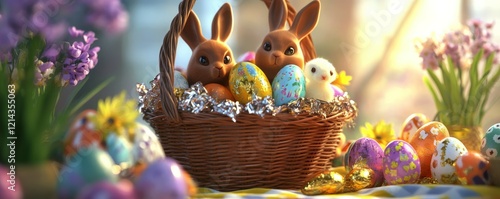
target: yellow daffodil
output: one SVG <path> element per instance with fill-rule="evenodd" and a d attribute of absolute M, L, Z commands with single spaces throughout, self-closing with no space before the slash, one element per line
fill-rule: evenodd
<path fill-rule="evenodd" d="M 136 119 L 139 113 L 136 107 L 136 101 L 132 100 L 126 100 L 126 94 L 127 93 L 123 92 L 118 95 L 112 98 L 107 98 L 104 100 L 99 100 L 98 105 L 97 115 L 95 118 L 97 127 L 104 135 L 104 137 L 113 132 L 119 135 L 124 135 L 127 133 L 133 133 L 136 123 Z"/>
<path fill-rule="evenodd" d="M 391 141 L 396 139 L 395 132 L 392 125 L 393 124 L 387 123 L 386 124 L 384 120 L 379 121 L 374 127 L 373 125 L 367 122 L 364 126 L 360 128 L 361 134 L 365 137 L 371 138 L 377 141 L 381 146 L 384 149 L 387 144 Z"/>
<path fill-rule="evenodd" d="M 343 71 L 343 70 L 339 72 L 337 77 L 333 82 L 332 84 L 338 87 L 344 91 L 346 90 L 346 86 L 349 86 L 350 84 L 351 79 L 352 81 L 352 76 L 347 75 L 345 71 Z"/>

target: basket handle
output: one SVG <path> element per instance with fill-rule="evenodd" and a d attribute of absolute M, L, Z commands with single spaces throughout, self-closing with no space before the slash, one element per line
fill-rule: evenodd
<path fill-rule="evenodd" d="M 174 72 L 176 52 L 178 41 L 179 36 L 183 29 L 185 25 L 188 18 L 190 12 L 194 6 L 195 0 L 184 0 L 179 3 L 178 13 L 173 19 L 170 25 L 170 29 L 165 36 L 160 50 L 159 58 L 160 64 L 159 63 L 160 73 L 160 95 L 163 109 L 168 120 L 180 121 L 180 115 L 177 109 L 177 99 L 174 93 Z"/>
<path fill-rule="evenodd" d="M 195 4 L 196 0 L 184 0 L 179 3 L 178 14 L 173 19 L 170 25 L 170 29 L 165 36 L 159 53 L 160 85 L 160 94 L 162 107 L 168 120 L 177 122 L 181 120 L 180 115 L 177 109 L 177 98 L 174 93 L 174 74 L 176 50 L 177 49 L 178 39 L 185 25 L 190 12 Z M 306 62 L 316 57 L 316 54 L 311 35 L 310 34 L 300 42 L 304 55 L 304 59 Z M 288 23 L 291 24 L 296 16 L 296 12 L 295 10 L 288 0 L 286 2 L 289 11 L 287 19 Z M 262 0 L 269 9 L 272 0 Z"/>

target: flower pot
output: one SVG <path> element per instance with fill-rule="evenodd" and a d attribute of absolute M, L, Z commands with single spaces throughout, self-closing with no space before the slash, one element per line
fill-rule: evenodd
<path fill-rule="evenodd" d="M 19 180 L 23 191 L 24 199 L 38 199 L 42 198 L 47 199 L 55 199 L 57 196 L 57 188 L 58 170 L 57 163 L 48 161 L 41 164 L 33 165 L 22 165 L 20 164 L 16 165 L 16 176 Z"/>
<path fill-rule="evenodd" d="M 500 169 L 498 169 L 500 166 L 500 158 L 491 158 L 489 159 L 490 165 L 488 172 L 491 183 L 494 186 L 500 187 Z"/>
<path fill-rule="evenodd" d="M 473 151 L 480 152 L 481 146 L 481 141 L 484 135 L 484 132 L 481 126 L 467 127 L 459 125 L 452 125 L 447 127 L 449 132 L 449 135 L 458 139 L 465 145 L 468 151 Z"/>

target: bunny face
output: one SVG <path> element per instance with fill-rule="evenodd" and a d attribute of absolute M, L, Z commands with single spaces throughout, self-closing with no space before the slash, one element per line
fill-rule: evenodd
<path fill-rule="evenodd" d="M 313 83 L 325 84 L 329 84 L 334 81 L 337 77 L 337 73 L 334 66 L 328 60 L 321 58 L 316 58 L 307 62 L 304 68 L 304 74 L 308 82 Z"/>
<path fill-rule="evenodd" d="M 262 43 L 256 51 L 255 64 L 261 68 L 271 82 L 282 67 L 289 64 L 294 64 L 303 69 L 304 64 L 304 57 L 300 45 L 300 41 L 313 31 L 319 20 L 320 2 L 316 0 L 311 2 L 297 13 L 296 17 L 288 30 L 285 28 L 288 10 L 285 0 L 273 0 L 269 9 L 269 22 L 270 32 L 265 37 Z"/>
<path fill-rule="evenodd" d="M 187 69 L 186 74 L 189 85 L 191 85 L 199 81 L 204 85 L 211 83 L 216 83 L 224 85 L 228 85 L 228 76 L 231 69 L 235 64 L 232 51 L 228 45 L 225 42 L 228 38 L 232 30 L 232 11 L 229 4 L 225 3 L 219 10 L 214 17 L 212 24 L 212 36 L 210 40 L 208 40 L 202 35 L 201 26 L 198 18 L 194 12 L 190 13 L 185 26 L 181 34 L 181 36 L 192 50 L 192 54 Z"/>

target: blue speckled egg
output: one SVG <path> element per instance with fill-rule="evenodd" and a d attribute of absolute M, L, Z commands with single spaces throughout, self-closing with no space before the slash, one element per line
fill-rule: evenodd
<path fill-rule="evenodd" d="M 305 82 L 305 78 L 301 68 L 296 65 L 290 64 L 283 67 L 277 74 L 274 79 L 272 83 L 272 87 L 273 97 L 275 101 L 275 105 L 278 106 L 285 104 L 291 101 L 296 100 L 299 98 L 305 97 L 305 89 L 306 91 Z"/>
<path fill-rule="evenodd" d="M 486 131 L 485 135 L 482 140 L 481 151 L 481 153 L 487 157 L 491 158 L 500 157 L 500 153 L 499 155 L 500 149 L 500 123 L 498 123 L 493 125 Z"/>
<path fill-rule="evenodd" d="M 106 149 L 109 154 L 115 163 L 115 164 L 120 165 L 126 164 L 128 166 L 132 166 L 134 162 L 133 156 L 132 153 L 132 146 L 130 142 L 124 137 L 122 136 L 118 136 L 118 135 L 114 133 L 110 133 L 106 138 L 105 143 L 106 141 Z"/>

